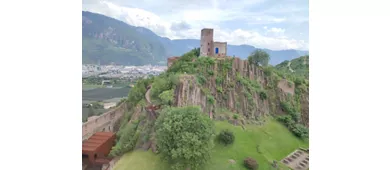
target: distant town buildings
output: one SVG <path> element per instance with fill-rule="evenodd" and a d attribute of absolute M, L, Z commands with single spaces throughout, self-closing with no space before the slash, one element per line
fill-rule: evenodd
<path fill-rule="evenodd" d="M 82 68 L 82 75 L 83 77 L 87 77 L 96 76 L 104 78 L 118 78 L 129 79 L 143 77 L 151 75 L 158 75 L 166 70 L 168 68 L 165 66 L 154 66 L 150 65 L 140 66 L 134 66 L 102 65 L 83 65 Z"/>

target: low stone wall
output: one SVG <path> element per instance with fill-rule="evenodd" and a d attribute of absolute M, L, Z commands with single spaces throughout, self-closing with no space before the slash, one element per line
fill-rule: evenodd
<path fill-rule="evenodd" d="M 82 129 L 82 139 L 83 141 L 87 139 L 95 133 L 105 131 L 114 132 L 114 126 L 123 116 L 127 109 L 127 105 L 125 101 L 123 103 L 114 109 L 107 112 L 101 115 L 91 119 L 84 123 L 83 122 Z"/>

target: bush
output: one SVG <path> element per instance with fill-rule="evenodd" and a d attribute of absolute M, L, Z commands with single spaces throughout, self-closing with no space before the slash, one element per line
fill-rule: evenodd
<path fill-rule="evenodd" d="M 218 138 L 218 139 L 222 144 L 227 145 L 232 144 L 234 142 L 235 138 L 234 134 L 232 133 L 234 132 L 232 132 L 227 129 L 226 129 L 224 130 L 223 130 L 219 133 Z"/>
<path fill-rule="evenodd" d="M 256 160 L 252 158 L 248 157 L 244 160 L 244 163 L 245 167 L 251 170 L 257 170 L 258 168 L 258 164 Z"/>
<path fill-rule="evenodd" d="M 213 122 L 209 117 L 202 113 L 201 107 L 190 106 L 185 107 L 174 108 L 167 108 L 163 110 L 156 121 L 156 136 L 158 149 L 163 158 L 170 162 L 173 170 L 190 168 L 193 169 L 198 169 L 208 161 L 210 157 L 210 152 L 213 147 L 214 129 L 215 128 Z"/>
<path fill-rule="evenodd" d="M 264 91 L 261 91 L 260 94 L 260 99 L 262 100 L 266 100 L 268 96 L 267 95 Z"/>
<path fill-rule="evenodd" d="M 234 114 L 233 117 L 233 119 L 237 120 L 239 116 L 238 114 Z"/>
<path fill-rule="evenodd" d="M 297 77 L 294 82 L 296 86 L 298 86 L 304 83 L 304 79 Z"/>
<path fill-rule="evenodd" d="M 285 126 L 289 128 L 293 126 L 295 122 L 294 121 L 290 115 L 285 115 L 277 117 L 277 120 L 284 124 Z"/>
<path fill-rule="evenodd" d="M 288 115 L 291 115 L 291 117 L 295 122 L 299 122 L 301 118 L 300 115 L 300 113 L 298 112 L 292 112 Z"/>
<path fill-rule="evenodd" d="M 304 126 L 300 124 L 295 124 L 295 125 L 292 129 L 292 131 L 297 137 L 302 138 L 307 138 L 309 135 L 309 130 Z"/>

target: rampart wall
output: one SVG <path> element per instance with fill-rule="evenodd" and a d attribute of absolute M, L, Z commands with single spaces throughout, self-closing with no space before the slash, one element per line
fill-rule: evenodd
<path fill-rule="evenodd" d="M 115 132 L 115 126 L 120 120 L 123 116 L 127 109 L 127 105 L 126 102 L 124 102 L 114 109 L 107 112 L 82 124 L 82 139 L 83 141 L 87 139 L 97 132 L 109 131 L 110 132 Z"/>

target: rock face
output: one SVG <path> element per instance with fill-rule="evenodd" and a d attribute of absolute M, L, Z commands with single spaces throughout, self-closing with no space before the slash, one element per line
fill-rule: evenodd
<path fill-rule="evenodd" d="M 251 119 L 255 119 L 263 117 L 269 114 L 278 112 L 277 106 L 281 103 L 279 102 L 286 100 L 289 95 L 294 96 L 294 85 L 283 79 L 281 80 L 275 80 L 270 76 L 266 76 L 261 68 L 249 64 L 248 61 L 237 58 L 226 58 L 224 59 L 218 59 L 214 64 L 207 67 L 205 71 L 209 72 L 204 84 L 198 84 L 196 75 L 182 75 L 180 78 L 180 82 L 175 91 L 175 105 L 180 107 L 182 106 L 197 105 L 201 107 L 205 114 L 215 113 L 215 108 L 226 108 L 232 112 L 237 113 Z M 308 96 L 301 101 L 302 109 L 302 119 L 308 123 Z M 261 99 L 260 92 L 264 92 L 267 94 L 268 98 L 264 100 Z M 231 62 L 229 69 L 222 69 L 227 62 Z M 255 86 L 260 86 L 255 90 L 249 90 Z M 214 118 L 220 119 L 218 115 L 212 114 Z M 213 98 L 215 102 L 211 102 Z M 275 83 L 271 82 L 278 81 Z"/>
<path fill-rule="evenodd" d="M 301 114 L 302 116 L 301 115 L 302 123 L 307 127 L 309 127 L 309 93 L 305 93 L 301 99 Z"/>

